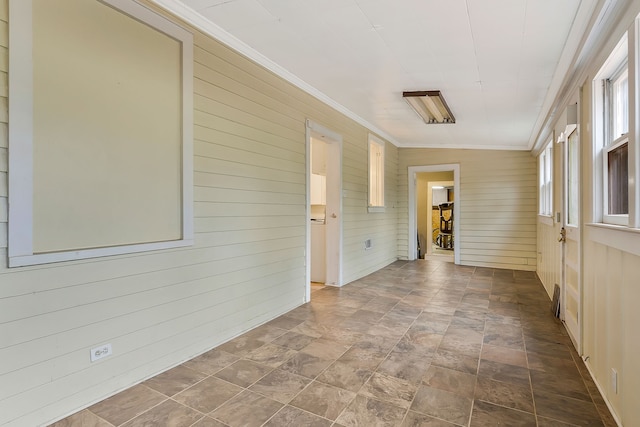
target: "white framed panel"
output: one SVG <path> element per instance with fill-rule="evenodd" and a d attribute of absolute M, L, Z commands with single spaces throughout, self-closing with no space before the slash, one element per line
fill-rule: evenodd
<path fill-rule="evenodd" d="M 81 159 L 76 161 L 78 170 L 52 162 L 49 166 L 46 154 L 36 163 L 35 151 L 38 134 L 49 136 L 53 132 L 42 131 L 42 123 L 54 127 L 71 126 L 63 121 L 59 123 L 41 111 L 54 111 L 47 93 L 36 93 L 36 87 L 47 88 L 47 84 L 36 85 L 35 76 L 52 57 L 34 58 L 34 32 L 42 28 L 34 26 L 34 8 L 49 5 L 41 0 L 10 0 L 10 55 L 9 108 L 11 112 L 9 130 L 9 232 L 8 251 L 10 267 L 38 264 L 146 251 L 191 245 L 193 240 L 193 37 L 190 32 L 132 0 L 109 0 L 75 3 L 80 14 L 88 6 L 103 8 L 102 13 L 127 24 L 142 37 L 147 36 L 174 47 L 176 57 L 175 69 L 171 71 L 175 77 L 176 95 L 166 101 L 173 106 L 175 151 L 165 150 L 165 162 L 173 163 L 173 214 L 175 232 L 151 234 L 141 237 L 136 235 L 127 241 L 105 241 L 100 245 L 100 232 L 96 240 L 85 243 L 61 243 L 59 248 L 50 243 L 36 244 L 38 235 L 37 218 L 46 218 L 51 209 L 43 209 L 42 206 L 60 209 L 58 218 L 64 218 L 64 209 L 69 209 L 69 217 L 75 214 L 84 219 L 94 207 L 94 212 L 107 209 L 122 210 L 113 222 L 101 221 L 103 235 L 122 226 L 124 236 L 138 224 L 144 224 L 144 202 L 135 206 L 137 217 L 129 214 L 127 205 L 117 206 L 117 189 L 111 188 L 111 199 L 107 204 L 99 198 L 106 192 L 98 190 L 86 200 L 82 198 L 78 205 L 84 203 L 78 213 L 68 206 L 74 195 L 65 194 L 63 186 L 54 187 L 59 199 L 36 186 L 39 169 L 43 165 L 54 173 L 83 184 L 82 168 L 88 169 Z M 106 173 L 118 174 L 117 162 L 131 162 L 126 142 L 113 140 L 122 146 L 115 163 L 105 165 Z M 69 116 L 79 116 L 82 109 L 94 107 L 97 115 L 110 112 L 96 98 L 70 112 Z M 85 128 L 85 135 L 77 134 L 75 148 L 86 149 L 82 144 L 93 129 L 90 117 L 81 123 Z M 156 186 L 147 178 L 142 184 L 156 192 L 155 201 L 164 198 L 163 185 Z M 153 106 L 158 104 L 158 100 L 148 100 L 147 123 L 154 123 Z M 152 126 L 148 126 L 148 135 L 140 125 L 137 134 L 143 134 L 147 140 L 154 141 Z M 129 165 L 129 170 L 135 170 L 139 166 L 138 176 L 144 179 L 147 172 L 143 165 Z M 74 155 L 73 144 L 67 153 L 58 153 L 60 159 Z M 114 126 L 120 133 L 129 131 L 121 122 Z M 66 218 L 69 235 L 73 235 L 73 221 Z M 72 69 L 67 79 L 73 84 L 73 73 L 82 74 L 76 69 Z M 125 193 L 128 187 L 119 181 L 119 189 Z M 122 116 L 126 116 L 127 106 L 123 101 Z M 95 87 L 100 85 L 100 76 L 95 76 Z M 150 157 L 153 162 L 153 145 L 149 145 Z M 132 143 L 136 143 L 135 132 L 131 131 Z M 61 108 L 56 112 L 65 111 L 64 102 L 60 102 Z M 49 183 L 40 176 L 40 185 Z M 139 95 L 139 101 L 144 105 L 145 99 Z M 38 204 L 48 197 L 48 204 Z M 54 226 L 44 223 L 49 231 Z M 94 155 L 89 148 L 85 155 Z M 130 216 L 135 218 L 132 222 L 126 222 Z M 88 75 L 86 81 L 91 82 L 92 75 Z M 96 126 L 96 138 L 101 134 Z M 45 108 L 39 104 L 44 98 Z M 135 200 L 135 194 L 131 195 L 129 200 Z M 159 214 L 152 210 L 148 215 Z M 115 153 L 107 153 L 113 159 Z M 163 227 L 161 218 L 157 223 Z"/>

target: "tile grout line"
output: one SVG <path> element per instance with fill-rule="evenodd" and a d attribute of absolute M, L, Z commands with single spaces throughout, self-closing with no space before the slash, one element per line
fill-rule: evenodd
<path fill-rule="evenodd" d="M 390 274 L 387 275 L 358 287 L 354 287 L 354 292 L 344 293 L 350 304 L 358 302 L 358 306 L 345 305 L 334 312 L 339 313 L 341 308 L 352 314 L 344 315 L 337 325 L 350 318 L 353 314 L 359 310 L 367 310 L 367 306 L 375 299 L 379 297 L 386 297 L 396 299 L 395 304 L 385 311 L 383 315 L 377 320 L 375 324 L 379 324 L 383 319 L 391 314 L 394 308 L 398 307 L 405 299 L 411 295 L 413 291 L 406 292 L 406 290 L 413 287 L 415 291 L 420 284 L 412 281 L 420 276 L 431 276 L 438 271 L 443 272 L 442 266 L 427 270 L 425 269 L 411 268 L 416 265 L 406 262 L 395 269 L 391 270 Z M 350 391 L 354 396 L 350 401 L 346 403 L 338 415 L 332 420 L 304 409 L 289 404 L 311 386 L 316 381 L 320 384 L 326 385 L 333 388 L 342 389 L 342 387 L 338 387 L 321 381 L 317 379 L 333 364 L 346 354 L 350 350 L 354 348 L 357 343 L 363 341 L 370 334 L 357 332 L 358 339 L 348 343 L 349 345 L 337 358 L 332 359 L 331 363 L 312 378 L 302 375 L 306 379 L 311 379 L 308 383 L 290 399 L 285 403 L 273 414 L 268 419 L 263 422 L 265 424 L 269 422 L 286 407 L 290 406 L 305 413 L 313 415 L 329 422 L 333 425 L 337 425 L 337 420 L 353 402 L 362 393 L 364 388 L 376 374 L 388 376 L 386 374 L 378 371 L 383 362 L 393 353 L 394 349 L 402 340 L 409 330 L 416 325 L 420 316 L 425 313 L 426 308 L 426 304 L 431 304 L 438 295 L 442 297 L 439 301 L 445 302 L 443 298 L 448 295 L 440 293 L 448 288 L 446 282 L 438 283 L 437 288 L 433 287 L 435 283 L 429 283 L 425 280 L 420 283 L 429 287 L 423 288 L 429 290 L 428 300 L 414 307 L 410 304 L 404 308 L 410 311 L 414 308 L 419 308 L 419 313 L 415 316 L 409 316 L 412 320 L 403 330 L 404 333 L 397 339 L 391 337 L 395 345 L 383 353 L 384 357 L 370 370 L 371 374 L 362 384 L 355 393 Z M 194 387 L 212 377 L 224 382 L 238 387 L 238 385 L 221 378 L 214 376 L 219 372 L 242 360 L 263 364 L 247 358 L 250 352 L 242 356 L 232 353 L 238 359 L 228 364 L 224 367 L 209 374 L 187 366 L 183 366 L 190 370 L 206 375 L 206 376 L 176 393 L 163 399 L 164 400 L 118 425 L 125 424 L 143 415 L 166 402 L 168 399 L 204 415 L 197 420 L 191 425 L 197 424 L 208 416 L 208 414 L 204 414 L 198 410 L 188 405 L 178 402 L 175 398 L 179 395 Z M 490 345 L 484 342 L 487 329 L 487 316 L 489 312 L 488 307 L 484 314 L 484 326 L 482 334 L 482 339 L 480 343 L 480 353 L 476 365 L 474 384 L 469 417 L 468 426 L 472 424 L 476 400 L 475 393 L 478 386 L 479 374 L 479 368 L 482 361 L 482 356 L 485 345 Z M 532 372 L 526 339 L 525 338 L 525 329 L 523 323 L 520 323 L 520 331 L 523 342 L 524 356 L 527 369 L 527 373 L 533 408 L 533 415 L 536 421 L 536 425 L 540 425 L 539 420 L 538 410 L 533 392 Z M 470 289 L 470 283 L 477 269 L 474 267 L 469 275 L 464 275 L 466 278 L 466 284 L 463 290 L 463 294 L 457 302 L 451 318 L 448 323 L 444 333 L 437 333 L 442 336 L 432 355 L 431 360 L 427 365 L 428 370 L 432 365 L 433 357 L 437 354 L 447 330 L 451 327 L 457 310 L 463 310 L 461 306 L 464 302 L 464 293 Z M 283 366 L 282 365 L 295 356 L 294 354 L 276 367 L 272 368 L 266 364 L 270 369 L 263 375 L 252 383 L 245 387 L 239 386 L 241 391 L 221 404 L 209 414 L 224 406 L 233 398 L 246 391 L 256 393 L 267 398 L 262 392 L 250 390 L 249 389 L 264 378 Z M 599 408 L 596 404 L 590 389 L 586 385 L 584 376 L 582 370 L 578 367 L 578 363 L 575 355 L 571 352 L 572 360 L 577 369 L 584 386 L 587 387 L 591 403 L 595 406 L 600 419 L 604 420 Z M 536 296 L 530 298 L 531 294 L 528 289 L 516 287 L 516 294 L 518 298 L 527 298 L 532 304 L 537 303 L 538 297 Z M 348 298 L 356 295 L 361 290 L 370 289 L 373 294 L 366 294 L 370 297 L 367 302 L 360 303 L 356 299 L 352 300 Z M 272 343 L 277 339 L 292 331 L 293 328 L 277 328 L 284 331 L 279 337 L 275 337 L 266 342 L 262 342 L 261 346 L 252 351 L 256 351 L 261 347 L 271 344 L 279 347 L 290 348 L 282 345 Z M 417 392 L 423 384 L 422 377 L 417 385 L 416 390 L 402 418 L 401 422 L 406 421 L 409 413 L 417 395 Z M 518 302 L 519 314 L 522 320 L 527 317 L 535 321 L 531 310 L 526 310 L 522 304 Z M 489 305 L 491 296 L 494 295 L 494 287 L 497 279 L 494 273 L 497 271 L 492 269 L 491 286 L 489 293 Z M 495 403 L 487 402 L 487 403 L 510 410 L 525 413 L 529 412 Z M 372 397 L 364 396 L 374 400 L 388 403 L 400 407 L 393 402 L 373 395 Z M 511 273 L 514 286 L 518 285 L 519 280 L 516 276 L 516 271 L 512 269 Z M 312 319 L 302 311 L 299 316 L 306 316 L 306 320 L 296 319 L 302 321 L 298 324 L 301 324 Z M 448 275 L 448 280 L 457 277 L 452 271 L 445 271 Z M 144 384 L 139 383 L 149 389 L 165 397 L 166 395 Z M 529 330 L 531 336 L 536 339 L 537 335 L 533 331 L 538 328 L 536 324 L 536 328 Z M 321 304 L 318 308 L 323 310 L 331 305 L 329 303 L 325 306 Z M 468 325 L 462 324 L 456 326 L 466 330 Z M 406 311 L 399 310 L 397 314 L 401 315 L 406 314 Z M 474 311 L 472 301 L 476 301 L 470 297 L 471 304 L 470 309 Z M 88 411 L 102 420 L 103 418 L 89 410 Z M 316 340 L 323 337 L 323 334 L 319 337 L 310 337 Z M 392 375 L 388 375 L 389 377 L 401 379 Z M 295 350 L 298 355 L 302 350 Z M 432 417 L 429 413 L 424 416 Z M 480 401 L 485 402 L 483 399 L 476 399 Z M 323 322 L 316 319 L 315 322 Z M 566 346 L 570 345 L 563 341 Z M 444 369 L 451 370 L 451 368 L 442 368 Z M 529 279 L 526 276 L 525 282 Z M 371 334 L 374 338 L 377 335 Z M 405 284 L 404 280 L 409 280 Z M 471 327 L 467 329 L 475 330 Z M 437 416 L 432 418 L 439 419 Z M 484 278 L 484 275 L 478 278 Z M 510 384 L 508 381 L 504 384 Z M 397 274 L 401 272 L 405 274 Z M 393 289 L 397 289 L 396 293 Z M 375 283 L 379 280 L 380 283 Z M 458 372 L 457 369 L 452 369 Z M 458 289 L 454 287 L 453 290 Z M 432 290 L 436 292 L 431 293 Z"/>
<path fill-rule="evenodd" d="M 535 397 L 533 389 L 533 381 L 531 375 L 531 369 L 529 361 L 529 355 L 527 349 L 527 344 L 524 332 L 524 328 L 522 326 L 522 321 L 521 322 L 520 327 L 522 336 L 523 346 L 527 368 L 527 372 L 529 380 L 529 387 L 531 395 L 531 399 L 533 408 L 533 413 L 536 425 L 539 426 L 539 417 L 537 413 L 537 406 Z M 522 318 L 522 309 L 519 304 L 519 312 Z M 519 293 L 517 293 L 518 300 L 519 302 Z M 516 282 L 515 277 L 514 278 L 514 282 Z"/>

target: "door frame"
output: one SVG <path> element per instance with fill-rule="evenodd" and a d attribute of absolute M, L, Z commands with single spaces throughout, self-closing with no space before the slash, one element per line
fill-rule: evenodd
<path fill-rule="evenodd" d="M 306 139 L 305 166 L 306 185 L 305 190 L 306 198 L 306 238 L 305 261 L 305 289 L 304 302 L 309 302 L 311 298 L 311 276 L 310 272 L 311 258 L 311 196 L 310 191 L 311 169 L 311 138 L 322 140 L 327 144 L 327 155 L 326 160 L 327 164 L 326 211 L 325 227 L 326 239 L 326 284 L 333 286 L 343 286 L 343 258 L 342 254 L 343 240 L 343 225 L 342 216 L 343 212 L 342 191 L 342 150 L 343 140 L 341 135 L 330 129 L 307 118 L 305 134 Z M 336 214 L 336 218 L 329 218 L 331 214 Z"/>
<path fill-rule="evenodd" d="M 582 142 L 579 113 L 580 101 L 575 104 L 568 106 L 565 115 L 575 117 L 574 123 L 565 123 L 565 128 L 561 138 L 561 173 L 562 181 L 561 186 L 560 225 L 565 234 L 561 234 L 560 266 L 561 284 L 561 293 L 560 316 L 571 339 L 578 353 L 582 356 L 583 299 L 582 232 L 581 192 L 582 182 L 582 170 L 581 166 Z M 576 224 L 569 224 L 569 193 L 568 189 L 569 171 L 569 137 L 575 132 L 577 139 L 577 178 L 576 183 L 578 187 L 576 212 L 578 216 Z M 567 303 L 571 298 L 577 306 L 575 320 L 573 316 L 568 315 Z M 569 287 L 569 280 L 576 280 L 574 290 Z M 575 108 L 575 112 L 569 115 L 568 111 L 571 107 Z M 569 268 L 573 271 L 575 277 L 569 277 Z M 573 251 L 569 252 L 568 244 L 573 246 Z"/>
<path fill-rule="evenodd" d="M 408 254 L 407 260 L 415 260 L 417 257 L 417 241 L 416 243 L 417 227 L 416 180 L 416 174 L 423 172 L 446 172 L 453 171 L 454 177 L 454 237 L 454 264 L 460 264 L 460 202 L 461 198 L 460 185 L 460 164 L 441 164 L 437 165 L 412 166 L 408 167 L 408 214 L 409 218 L 408 223 Z"/>

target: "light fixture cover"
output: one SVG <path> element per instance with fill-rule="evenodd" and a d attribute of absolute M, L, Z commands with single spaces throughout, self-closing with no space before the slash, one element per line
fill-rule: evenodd
<path fill-rule="evenodd" d="M 433 91 L 415 91 L 403 92 L 403 97 L 422 119 L 426 124 L 447 123 L 451 124 L 455 123 L 455 118 L 444 99 L 440 91 L 435 90 Z"/>

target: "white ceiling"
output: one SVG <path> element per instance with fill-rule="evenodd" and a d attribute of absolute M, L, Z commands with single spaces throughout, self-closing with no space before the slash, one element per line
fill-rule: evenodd
<path fill-rule="evenodd" d="M 184 4 L 305 83 L 351 112 L 374 131 L 404 147 L 531 149 L 538 135 L 541 125 L 571 62 L 593 11 L 596 0 L 181 0 Z M 403 99 L 402 91 L 441 90 L 456 118 L 456 124 L 425 125 Z"/>

